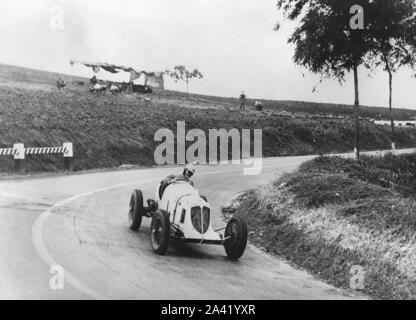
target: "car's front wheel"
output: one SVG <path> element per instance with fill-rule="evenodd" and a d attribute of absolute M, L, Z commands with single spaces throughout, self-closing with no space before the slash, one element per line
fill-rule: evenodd
<path fill-rule="evenodd" d="M 169 213 L 165 211 L 161 210 L 157 210 L 153 216 L 152 219 L 150 231 L 150 239 L 151 245 L 155 253 L 162 255 L 164 255 L 167 250 L 169 241 L 170 229 Z"/>
<path fill-rule="evenodd" d="M 233 216 L 228 223 L 225 230 L 224 239 L 225 237 L 224 245 L 226 253 L 229 259 L 234 260 L 238 260 L 243 254 L 246 248 L 248 234 L 247 223 L 245 219 L 239 216 Z"/>
<path fill-rule="evenodd" d="M 141 191 L 139 190 L 134 190 L 130 198 L 129 212 L 128 216 L 130 229 L 134 231 L 138 231 L 140 227 L 142 221 L 142 217 L 144 212 L 143 201 L 143 196 Z"/>

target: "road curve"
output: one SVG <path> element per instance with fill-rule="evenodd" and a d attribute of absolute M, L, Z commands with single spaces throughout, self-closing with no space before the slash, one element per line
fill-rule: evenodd
<path fill-rule="evenodd" d="M 250 245 L 238 263 L 227 260 L 222 246 L 202 246 L 191 244 L 171 244 L 166 256 L 157 256 L 152 252 L 149 241 L 149 220 L 145 219 L 138 234 L 130 231 L 127 225 L 128 204 L 131 191 L 135 188 L 143 189 L 145 198 L 153 196 L 156 184 L 168 174 L 179 172 L 180 168 L 162 167 L 150 169 L 98 172 L 30 179 L 5 180 L 0 182 L 0 298 L 5 299 L 332 299 L 361 298 L 353 293 L 337 289 L 316 279 L 306 272 L 293 267 L 279 258 L 268 255 Z M 262 173 L 255 176 L 243 176 L 243 165 L 199 166 L 194 181 L 202 194 L 206 195 L 215 212 L 214 227 L 223 225 L 219 212 L 221 206 L 226 204 L 238 192 L 267 183 L 273 177 L 292 170 L 312 156 L 263 159 Z M 49 284 L 52 275 L 49 268 L 55 264 L 64 267 L 65 286 L 63 290 L 52 290 Z"/>

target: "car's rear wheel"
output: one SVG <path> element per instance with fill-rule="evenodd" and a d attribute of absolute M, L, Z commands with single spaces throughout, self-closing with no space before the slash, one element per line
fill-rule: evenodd
<path fill-rule="evenodd" d="M 234 260 L 238 260 L 243 254 L 246 248 L 247 242 L 248 233 L 247 228 L 247 223 L 245 219 L 239 216 L 233 216 L 227 224 L 224 236 L 226 240 L 224 241 L 224 245 L 226 253 L 229 259 Z"/>
<path fill-rule="evenodd" d="M 160 210 L 155 212 L 152 218 L 150 233 L 150 241 L 153 249 L 156 254 L 164 255 L 167 250 L 169 241 L 170 230 L 170 226 L 169 215 L 166 211 Z"/>
<path fill-rule="evenodd" d="M 130 229 L 134 231 L 138 231 L 140 227 L 142 221 L 142 217 L 144 212 L 143 201 L 143 196 L 141 191 L 139 190 L 134 190 L 131 196 L 130 201 L 128 219 L 129 217 L 129 225 Z"/>

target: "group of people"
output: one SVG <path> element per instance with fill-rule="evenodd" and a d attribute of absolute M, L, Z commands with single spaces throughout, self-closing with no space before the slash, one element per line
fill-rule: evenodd
<path fill-rule="evenodd" d="M 247 103 L 247 97 L 243 91 L 240 96 L 239 98 L 240 100 L 240 111 L 244 111 Z M 257 111 L 262 111 L 263 109 L 263 104 L 260 100 L 256 100 L 254 106 Z"/>
<path fill-rule="evenodd" d="M 108 88 L 109 89 L 111 93 L 116 94 L 120 93 L 122 89 L 121 90 L 120 86 L 115 83 L 109 82 L 111 83 L 106 84 L 106 83 L 102 81 L 97 79 L 95 75 L 90 79 L 90 87 L 89 91 L 93 93 L 105 92 Z"/>

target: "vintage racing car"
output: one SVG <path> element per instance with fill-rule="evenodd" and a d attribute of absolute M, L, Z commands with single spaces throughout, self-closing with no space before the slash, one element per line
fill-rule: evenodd
<path fill-rule="evenodd" d="M 191 184 L 185 181 L 173 181 L 167 184 L 160 183 L 156 190 L 155 200 L 151 199 L 147 200 L 147 206 L 144 206 L 143 195 L 141 190 L 134 190 L 131 196 L 128 216 L 130 229 L 134 231 L 138 231 L 140 227 L 143 217 L 148 217 L 152 219 L 150 230 L 150 241 L 154 252 L 161 255 L 165 254 L 170 240 L 178 240 L 192 243 L 207 244 L 224 245 L 227 256 L 233 260 L 238 260 L 243 254 L 246 248 L 248 232 L 247 229 L 247 224 L 244 218 L 235 215 L 230 219 L 225 227 L 218 230 L 213 230 L 212 225 L 212 215 L 211 208 L 207 201 L 206 197 L 200 195 L 198 190 L 194 188 Z"/>

